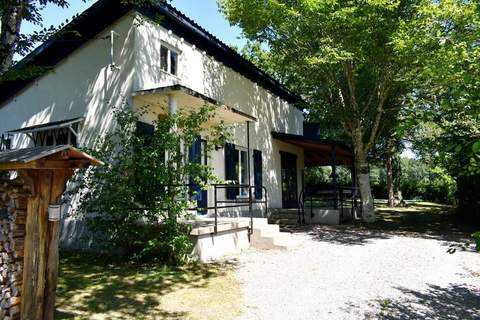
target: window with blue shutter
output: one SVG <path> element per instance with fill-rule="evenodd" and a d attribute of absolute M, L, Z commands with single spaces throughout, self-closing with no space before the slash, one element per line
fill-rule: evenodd
<path fill-rule="evenodd" d="M 263 195 L 263 189 L 262 191 L 263 182 L 263 178 L 262 157 L 262 152 L 259 150 L 253 150 L 253 161 L 254 181 L 254 185 L 255 189 L 254 196 L 255 194 L 255 199 L 262 199 Z"/>
<path fill-rule="evenodd" d="M 192 200 L 196 200 L 197 204 L 197 208 L 201 209 L 203 210 L 199 210 L 200 213 L 205 214 L 207 213 L 206 210 L 208 204 L 207 197 L 207 190 L 202 190 L 199 185 L 195 184 L 194 177 L 189 177 L 190 189 L 190 193 L 192 197 Z M 202 144 L 207 143 L 198 136 L 197 138 L 190 148 L 189 157 L 189 162 L 197 164 L 206 164 L 206 156 L 202 150 Z"/>
<path fill-rule="evenodd" d="M 238 152 L 236 149 L 234 144 L 227 143 L 225 146 L 225 180 L 234 181 L 238 181 L 238 175 L 237 171 L 238 163 Z M 231 200 L 236 199 L 239 193 L 238 188 L 226 188 L 226 195 L 227 199 Z"/>
<path fill-rule="evenodd" d="M 136 124 L 136 132 L 137 136 L 145 138 L 148 138 L 154 136 L 154 134 L 155 130 L 153 125 L 143 122 L 138 121 Z"/>

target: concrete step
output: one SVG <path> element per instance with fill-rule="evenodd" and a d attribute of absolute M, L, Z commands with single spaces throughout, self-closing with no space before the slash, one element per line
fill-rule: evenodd
<path fill-rule="evenodd" d="M 275 224 L 282 226 L 289 225 L 296 225 L 298 224 L 298 220 L 296 219 L 276 219 L 274 220 L 270 220 L 270 223 Z"/>
<path fill-rule="evenodd" d="M 254 229 L 250 239 L 251 241 L 251 246 L 260 249 L 264 249 L 287 250 L 292 248 L 296 246 L 296 242 L 291 238 L 291 234 L 278 231 L 280 230 L 278 225 L 257 226 L 257 228 L 254 224 Z"/>
<path fill-rule="evenodd" d="M 269 218 L 274 219 L 284 218 L 289 219 L 293 219 L 298 218 L 298 213 L 272 213 Z"/>

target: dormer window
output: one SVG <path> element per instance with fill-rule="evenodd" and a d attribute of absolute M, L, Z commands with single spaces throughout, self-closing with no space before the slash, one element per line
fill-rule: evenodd
<path fill-rule="evenodd" d="M 176 76 L 178 72 L 178 61 L 179 53 L 176 51 L 162 44 L 160 50 L 160 61 L 161 69 L 166 72 Z"/>

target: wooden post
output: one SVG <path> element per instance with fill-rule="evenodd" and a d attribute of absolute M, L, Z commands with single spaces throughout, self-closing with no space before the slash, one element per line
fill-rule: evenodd
<path fill-rule="evenodd" d="M 75 168 L 83 168 L 93 165 L 102 165 L 103 163 L 77 149 L 70 146 L 59 146 L 54 149 L 50 147 L 41 147 L 0 152 L 0 170 L 16 170 L 28 184 L 29 195 L 26 204 L 22 208 L 26 206 L 25 220 L 25 237 L 23 243 L 23 267 L 22 285 L 20 307 L 20 318 L 27 320 L 53 320 L 55 307 L 55 298 L 57 281 L 59 257 L 59 221 L 49 221 L 49 204 L 58 204 L 65 189 L 67 180 L 71 177 Z M 14 299 L 19 299 L 16 295 Z"/>
<path fill-rule="evenodd" d="M 35 170 L 27 173 L 34 180 L 34 186 L 33 195 L 28 198 L 26 224 L 26 233 L 24 245 L 24 250 L 25 254 L 24 261 L 21 313 L 21 318 L 30 320 L 37 319 L 43 319 L 44 315 L 44 303 L 46 276 L 46 244 L 48 225 L 48 207 L 50 199 L 52 172 L 47 170 Z"/>
<path fill-rule="evenodd" d="M 47 263 L 45 292 L 44 313 L 44 320 L 54 320 L 55 302 L 57 285 L 59 261 L 59 247 L 60 225 L 60 221 L 48 221 L 47 248 Z M 68 170 L 59 170 L 53 172 L 53 176 L 51 189 L 50 200 L 50 204 L 58 204 L 65 189 L 66 181 L 72 176 L 73 172 Z"/>
<path fill-rule="evenodd" d="M 61 170 L 29 170 L 27 174 L 34 182 L 34 194 L 28 199 L 26 223 L 26 234 L 24 246 L 25 255 L 24 264 L 21 312 L 22 319 L 41 319 L 50 320 L 54 318 L 56 288 L 58 271 L 59 255 L 58 243 L 59 239 L 59 221 L 48 221 L 48 208 L 50 204 L 58 203 L 65 189 L 65 183 L 73 172 L 59 169 Z"/>

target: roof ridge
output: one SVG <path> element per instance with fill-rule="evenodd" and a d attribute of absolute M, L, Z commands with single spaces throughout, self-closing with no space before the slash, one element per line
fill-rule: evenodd
<path fill-rule="evenodd" d="M 189 17 L 183 12 L 172 5 L 166 2 L 158 3 L 157 1 L 156 5 L 164 6 L 175 13 L 201 31 L 207 36 L 213 40 L 217 43 L 224 49 L 225 49 L 239 58 L 244 62 L 255 68 L 257 72 L 259 72 L 274 84 L 280 87 L 284 90 L 289 94 L 293 96 L 298 96 L 299 99 L 302 99 L 297 94 L 293 92 L 289 89 L 282 83 L 274 78 L 269 74 L 259 67 L 247 59 L 238 52 L 232 48 L 213 34 L 197 23 L 194 19 Z"/>

